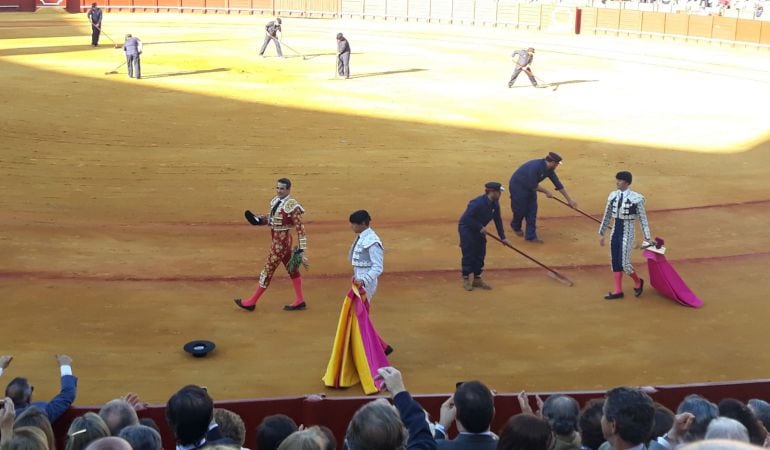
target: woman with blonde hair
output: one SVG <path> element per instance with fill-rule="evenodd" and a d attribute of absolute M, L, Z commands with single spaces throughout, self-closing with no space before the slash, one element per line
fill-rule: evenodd
<path fill-rule="evenodd" d="M 92 442 L 100 438 L 110 436 L 109 428 L 100 416 L 92 412 L 88 412 L 74 420 L 68 429 L 65 450 L 83 450 Z"/>
<path fill-rule="evenodd" d="M 41 430 L 45 435 L 48 447 L 49 450 L 55 450 L 55 440 L 53 430 L 46 414 L 43 410 L 35 406 L 31 406 L 25 410 L 22 414 L 17 417 L 14 425 L 14 429 L 18 429 L 22 427 L 35 427 Z"/>
<path fill-rule="evenodd" d="M 1 446 L 0 449 L 5 450 L 49 450 L 45 434 L 41 429 L 31 426 L 14 428 L 12 438 Z"/>

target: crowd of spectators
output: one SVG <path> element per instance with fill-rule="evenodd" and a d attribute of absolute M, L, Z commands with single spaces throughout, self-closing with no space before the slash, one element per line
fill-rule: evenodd
<path fill-rule="evenodd" d="M 529 396 L 523 392 L 517 395 L 521 412 L 509 418 L 497 432 L 491 428 L 495 414 L 494 392 L 480 381 L 459 382 L 456 390 L 440 407 L 439 421 L 432 423 L 427 413 L 406 389 L 401 373 L 391 366 L 377 371 L 390 400 L 382 398 L 366 403 L 352 415 L 343 442 L 338 443 L 331 430 L 323 426 L 298 426 L 292 418 L 281 414 L 265 417 L 256 430 L 256 441 L 247 445 L 245 425 L 239 414 L 216 407 L 205 387 L 185 385 L 168 399 L 165 410 L 165 419 L 173 434 L 177 450 L 246 450 L 431 450 L 435 449 L 478 450 L 742 450 L 769 448 L 770 403 L 754 398 L 746 404 L 728 397 L 716 404 L 698 395 L 688 395 L 674 412 L 652 400 L 646 388 L 620 387 L 609 390 L 603 397 L 587 401 L 583 407 L 569 395 L 554 394 L 544 400 L 534 395 L 536 409 L 532 409 Z M 61 392 L 50 401 L 32 401 L 33 387 L 26 378 L 17 377 L 8 382 L 0 410 L 0 450 L 56 450 L 56 441 L 51 424 L 57 421 L 76 399 L 77 379 L 72 372 L 72 359 L 65 355 L 57 355 L 61 378 Z M 97 413 L 89 412 L 74 419 L 67 432 L 64 450 L 164 450 L 159 427 L 150 419 L 140 419 L 137 413 L 148 407 L 135 395 L 129 394 L 106 402 Z M 13 357 L 0 355 L 0 377 L 10 364 Z M 450 437 L 453 426 L 459 433 Z"/>

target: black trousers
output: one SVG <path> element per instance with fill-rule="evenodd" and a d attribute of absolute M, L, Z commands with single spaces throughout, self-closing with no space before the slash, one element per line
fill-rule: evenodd
<path fill-rule="evenodd" d="M 101 33 L 100 29 L 95 25 L 92 24 L 92 44 L 93 46 L 97 46 L 99 42 L 100 33 Z"/>

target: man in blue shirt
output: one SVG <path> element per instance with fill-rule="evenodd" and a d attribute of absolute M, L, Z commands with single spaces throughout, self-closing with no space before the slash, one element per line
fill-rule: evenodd
<path fill-rule="evenodd" d="M 60 379 L 61 388 L 60 392 L 50 402 L 33 402 L 31 398 L 34 388 L 29 383 L 27 379 L 22 377 L 16 377 L 6 386 L 5 395 L 13 401 L 17 417 L 28 408 L 33 405 L 43 410 L 52 424 L 63 415 L 69 408 L 76 398 L 77 384 L 77 378 L 72 375 L 72 358 L 66 355 L 55 355 L 60 368 L 61 380 Z M 0 359 L 0 375 L 7 368 L 13 357 L 3 355 Z"/>
<path fill-rule="evenodd" d="M 460 219 L 458 227 L 460 238 L 460 245 L 462 253 L 462 268 L 463 286 L 465 290 L 470 291 L 477 287 L 488 291 L 491 287 L 481 279 L 486 251 L 486 243 L 485 226 L 493 219 L 499 236 L 503 242 L 508 243 L 504 233 L 500 210 L 499 199 L 504 188 L 497 182 L 487 182 L 485 186 L 485 193 L 470 201 L 466 210 Z M 474 274 L 474 278 L 471 282 L 470 274 Z"/>
<path fill-rule="evenodd" d="M 513 213 L 513 219 L 510 225 L 517 236 L 524 236 L 527 241 L 537 243 L 544 243 L 537 236 L 536 232 L 537 202 L 537 192 L 542 192 L 549 198 L 553 198 L 553 193 L 538 184 L 543 180 L 548 177 L 554 185 L 555 189 L 563 195 L 571 207 L 576 208 L 577 204 L 569 195 L 555 173 L 556 168 L 561 164 L 562 158 L 554 152 L 550 152 L 545 158 L 528 161 L 516 170 L 509 181 L 509 187 L 511 198 L 511 206 Z M 526 232 L 522 232 L 522 222 L 526 218 Z"/>

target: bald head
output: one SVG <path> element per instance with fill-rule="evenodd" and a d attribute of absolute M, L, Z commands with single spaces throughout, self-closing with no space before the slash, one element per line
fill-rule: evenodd
<path fill-rule="evenodd" d="M 101 438 L 94 441 L 87 446 L 85 450 L 132 450 L 131 445 L 125 440 L 121 438 L 117 437 L 104 437 L 106 438 Z"/>
<path fill-rule="evenodd" d="M 106 403 L 99 412 L 99 416 L 104 420 L 108 427 L 112 436 L 117 436 L 123 428 L 130 426 L 138 425 L 139 421 L 138 417 L 133 407 L 127 401 L 120 399 L 115 399 Z"/>
<path fill-rule="evenodd" d="M 562 435 L 569 435 L 578 430 L 578 418 L 580 413 L 579 404 L 574 398 L 564 395 L 554 395 L 549 397 L 544 403 L 543 408 L 543 415 L 557 434 Z"/>

